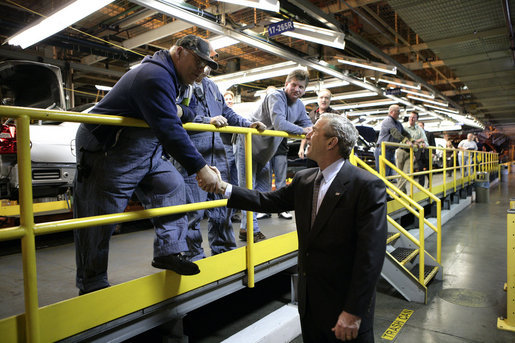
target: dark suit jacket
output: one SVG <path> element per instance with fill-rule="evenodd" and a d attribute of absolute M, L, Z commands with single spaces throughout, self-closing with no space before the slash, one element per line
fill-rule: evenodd
<path fill-rule="evenodd" d="M 385 254 L 387 225 L 386 220 L 386 195 L 384 183 L 371 174 L 350 164 L 348 159 L 333 181 L 324 198 L 312 228 L 310 228 L 313 187 L 318 168 L 307 169 L 297 173 L 291 184 L 275 192 L 263 193 L 238 187 L 234 187 L 227 206 L 262 212 L 279 212 L 295 210 L 296 221 L 299 244 L 299 256 L 298 260 L 299 274 L 298 297 L 301 318 L 307 311 L 318 322 L 316 326 L 331 329 L 336 323 L 339 315 L 343 310 L 362 318 L 360 333 L 372 328 L 375 299 L 375 287 L 381 272 Z"/>

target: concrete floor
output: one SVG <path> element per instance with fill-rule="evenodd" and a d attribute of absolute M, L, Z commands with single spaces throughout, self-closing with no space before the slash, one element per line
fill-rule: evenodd
<path fill-rule="evenodd" d="M 388 342 L 380 337 L 404 309 L 414 310 L 413 314 L 394 340 L 399 343 L 424 342 L 515 342 L 515 333 L 496 329 L 497 317 L 506 314 L 506 293 L 502 290 L 506 279 L 506 214 L 510 198 L 515 196 L 515 174 L 509 174 L 509 182 L 501 182 L 490 188 L 490 203 L 473 203 L 443 226 L 442 263 L 444 267 L 444 281 L 433 281 L 429 286 L 428 305 L 408 303 L 384 281 L 380 282 L 376 308 L 375 325 L 376 342 Z M 285 273 L 257 283 L 255 289 L 245 289 L 192 312 L 185 318 L 184 326 L 190 342 L 208 343 L 219 342 L 289 302 L 289 277 Z M 69 236 L 59 237 L 66 243 L 56 246 L 39 249 L 37 253 L 38 282 L 40 306 L 76 296 L 78 291 L 74 286 L 75 263 L 74 258 L 74 248 Z M 109 273 L 111 283 L 116 284 L 160 271 L 150 267 L 152 252 L 153 230 L 148 229 L 113 236 L 111 243 Z M 23 284 L 20 253 L 0 256 L 0 319 L 23 312 Z M 280 220 L 275 214 L 272 218 L 261 220 L 260 225 L 264 234 L 270 237 L 283 232 L 295 230 L 294 221 Z M 153 331 L 130 340 L 130 342 L 156 341 L 159 332 Z M 428 246 L 435 244 L 433 235 L 427 242 Z M 293 341 L 299 343 L 303 340 L 299 337 Z M 236 223 L 235 228 L 236 237 L 239 227 Z"/>

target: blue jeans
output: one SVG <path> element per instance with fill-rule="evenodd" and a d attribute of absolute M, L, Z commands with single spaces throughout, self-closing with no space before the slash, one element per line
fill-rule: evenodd
<path fill-rule="evenodd" d="M 395 148 L 394 150 L 386 149 L 385 154 L 385 158 L 393 164 L 395 165 Z M 377 146 L 374 152 L 376 167 L 377 172 L 379 172 L 379 158 L 381 151 L 380 146 Z M 389 166 L 385 164 L 385 176 L 392 176 L 393 174 L 393 170 Z"/>
<path fill-rule="evenodd" d="M 270 162 L 271 173 L 275 174 L 275 188 L 278 189 L 282 188 L 286 186 L 287 168 L 287 155 L 274 155 Z"/>
<path fill-rule="evenodd" d="M 232 184 L 233 185 L 238 185 L 238 173 L 234 151 L 234 147 L 231 143 L 231 145 L 225 145 L 224 143 L 224 149 L 225 149 L 228 166 L 228 182 Z"/>
<path fill-rule="evenodd" d="M 271 181 L 270 164 L 268 163 L 264 166 L 259 166 L 253 159 L 252 164 L 252 180 L 253 188 L 259 191 L 268 192 L 271 190 Z M 245 138 L 244 135 L 238 135 L 235 154 L 237 167 L 238 167 L 238 178 L 240 187 L 246 187 L 245 166 L 245 151 L 244 142 Z M 243 231 L 247 229 L 247 212 L 242 210 L 242 217 L 240 227 Z M 253 214 L 253 220 L 254 234 L 260 231 L 255 211 Z"/>
<path fill-rule="evenodd" d="M 74 218 L 123 212 L 134 192 L 145 208 L 166 207 L 185 203 L 185 190 L 183 178 L 169 161 L 162 159 L 163 151 L 161 145 L 150 129 L 136 128 L 123 128 L 120 132 L 116 145 L 104 153 L 95 137 L 81 125 L 77 133 L 76 141 L 78 170 L 74 184 Z M 109 286 L 107 274 L 109 245 L 110 238 L 115 228 L 115 224 L 74 230 L 77 269 L 76 280 L 77 287 L 84 292 L 89 292 Z M 185 213 L 152 218 L 155 229 L 154 257 L 179 253 L 189 249 L 186 242 L 187 222 Z"/>

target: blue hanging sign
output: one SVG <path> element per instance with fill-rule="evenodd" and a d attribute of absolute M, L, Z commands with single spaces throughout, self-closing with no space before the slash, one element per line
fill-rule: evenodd
<path fill-rule="evenodd" d="M 285 20 L 276 23 L 270 24 L 268 27 L 268 33 L 269 37 L 275 36 L 287 31 L 293 31 L 294 29 L 294 25 L 292 20 Z"/>
<path fill-rule="evenodd" d="M 391 89 L 387 89 L 386 91 L 386 95 L 401 95 L 401 88 L 395 88 Z"/>

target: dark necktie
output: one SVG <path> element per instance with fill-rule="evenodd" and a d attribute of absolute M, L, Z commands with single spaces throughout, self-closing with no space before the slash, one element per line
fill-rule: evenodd
<path fill-rule="evenodd" d="M 311 215 L 311 226 L 312 228 L 317 214 L 317 208 L 318 198 L 321 182 L 323 178 L 323 172 L 319 171 L 316 178 L 315 178 L 313 194 L 312 210 Z"/>

